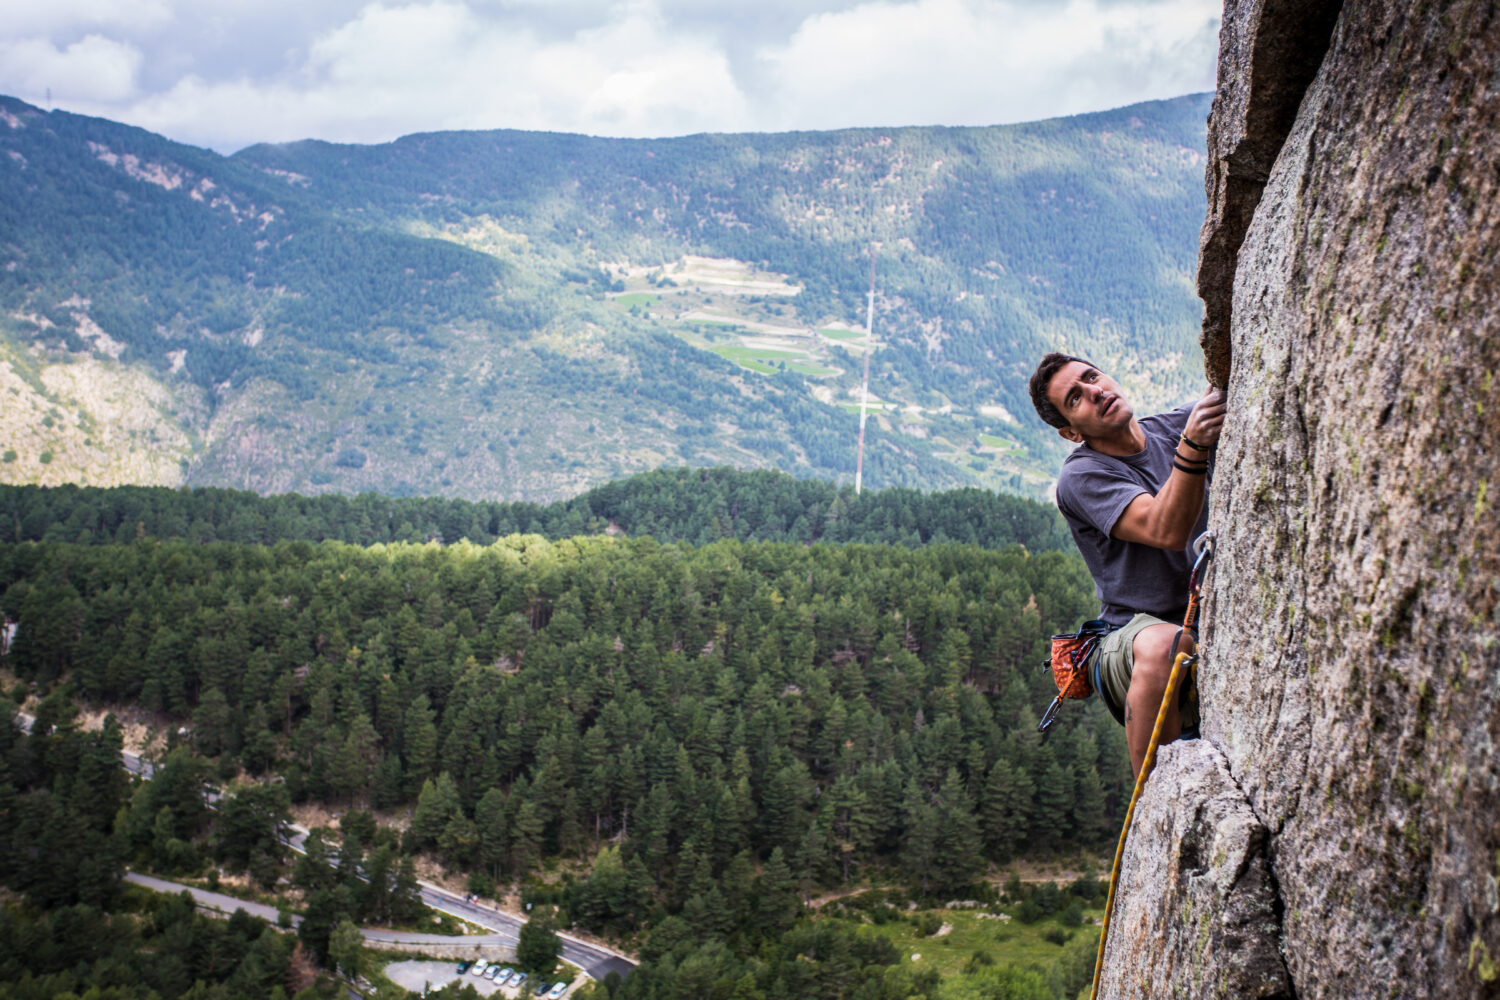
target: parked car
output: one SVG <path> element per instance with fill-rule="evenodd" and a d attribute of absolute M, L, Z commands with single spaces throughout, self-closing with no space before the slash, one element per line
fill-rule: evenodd
<path fill-rule="evenodd" d="M 546 995 L 551 1000 L 557 1000 L 565 995 L 571 981 L 560 981 L 553 985 Z"/>
<path fill-rule="evenodd" d="M 483 960 L 477 960 L 471 968 L 470 973 L 475 976 L 482 976 L 488 967 L 488 964 Z"/>
<path fill-rule="evenodd" d="M 500 971 L 501 967 L 497 965 L 491 965 L 486 971 L 483 978 L 490 980 L 494 980 Z"/>
<path fill-rule="evenodd" d="M 524 972 L 518 972 L 509 985 L 516 988 L 518 990 L 521 988 L 528 978 L 528 974 Z"/>
<path fill-rule="evenodd" d="M 501 970 L 497 975 L 495 981 L 497 985 L 505 985 L 511 978 L 515 974 L 513 970 L 508 967 Z"/>
<path fill-rule="evenodd" d="M 461 975 L 467 972 L 471 964 L 468 960 L 460 962 L 457 967 L 457 973 Z"/>

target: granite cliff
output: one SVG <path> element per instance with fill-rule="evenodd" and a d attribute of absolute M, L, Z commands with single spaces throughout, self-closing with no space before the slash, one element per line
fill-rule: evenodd
<path fill-rule="evenodd" d="M 1218 560 L 1207 588 L 1200 681 L 1205 738 L 1165 748 L 1135 818 L 1104 968 L 1101 997 L 1500 997 L 1500 646 L 1500 536 L 1495 517 L 1500 417 L 1500 11 L 1493 2 L 1228 0 L 1221 36 L 1218 88 L 1209 124 L 1208 213 L 1201 242 L 1199 286 L 1207 307 L 1203 338 L 1210 379 L 1228 388 L 1230 408 L 1211 499 Z"/>

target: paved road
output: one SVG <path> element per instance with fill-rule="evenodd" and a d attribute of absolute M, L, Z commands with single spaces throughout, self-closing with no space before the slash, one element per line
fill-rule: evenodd
<path fill-rule="evenodd" d="M 430 882 L 419 881 L 421 900 L 429 907 L 460 918 L 495 932 L 493 935 L 469 936 L 464 940 L 479 944 L 500 943 L 514 946 L 525 918 L 467 901 L 463 895 L 450 892 Z M 617 952 L 559 933 L 561 944 L 559 958 L 584 969 L 594 978 L 602 979 L 613 971 L 624 977 L 634 971 L 636 964 Z M 122 763 L 128 770 L 149 780 L 155 774 L 152 764 L 127 751 L 122 751 Z M 283 842 L 297 853 L 305 853 L 305 840 L 309 832 L 306 828 L 290 824 L 283 836 Z M 214 893 L 204 895 L 231 902 L 226 914 L 239 905 L 251 913 L 252 904 Z M 17 713 L 24 730 L 29 733 L 35 718 L 24 713 Z M 187 888 L 196 896 L 203 891 L 163 882 L 168 887 L 160 891 L 174 892 Z M 211 806 L 215 806 L 221 795 L 216 790 L 206 789 L 205 796 Z M 270 912 L 266 918 L 274 922 L 277 916 L 273 907 L 259 907 Z M 438 943 L 454 943 L 454 938 L 445 936 Z M 150 877 L 126 875 L 132 881 Z M 407 940 L 403 938 L 376 938 L 375 940 Z M 402 932 L 369 932 L 381 934 L 398 934 Z M 220 904 L 204 903 L 222 909 Z"/>
<path fill-rule="evenodd" d="M 247 914 L 262 918 L 275 925 L 278 919 L 278 912 L 275 907 L 240 899 L 227 895 L 197 888 L 134 872 L 126 872 L 123 877 L 125 881 L 159 892 L 174 895 L 184 891 L 189 892 L 197 903 L 204 907 L 228 915 L 239 909 L 245 910 Z M 293 915 L 293 926 L 300 924 L 302 917 Z"/>
<path fill-rule="evenodd" d="M 275 907 L 134 872 L 128 872 L 124 876 L 125 881 L 159 892 L 174 895 L 186 890 L 200 906 L 228 915 L 240 908 L 252 915 L 276 924 L 279 914 Z M 361 933 L 369 941 L 418 945 L 452 945 L 456 943 L 515 947 L 516 939 L 514 934 L 467 935 L 461 936 L 362 928 Z M 302 917 L 293 915 L 293 926 L 300 925 Z"/>
<path fill-rule="evenodd" d="M 522 917 L 466 901 L 462 895 L 449 892 L 433 884 L 424 881 L 419 883 L 423 902 L 430 907 L 453 915 L 508 936 L 511 944 L 518 940 L 519 930 L 526 920 Z M 594 978 L 602 979 L 614 970 L 624 977 L 634 971 L 635 963 L 611 950 L 585 942 L 559 931 L 561 945 L 559 957 L 573 965 L 583 968 Z"/>

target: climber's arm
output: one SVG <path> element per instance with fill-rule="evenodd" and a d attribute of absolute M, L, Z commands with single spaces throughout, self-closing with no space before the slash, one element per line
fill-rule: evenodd
<path fill-rule="evenodd" d="M 1174 468 L 1158 494 L 1143 493 L 1131 501 L 1114 525 L 1111 534 L 1122 541 L 1144 544 L 1167 550 L 1181 550 L 1186 547 L 1201 514 L 1206 494 L 1206 476 Z M 1224 418 L 1224 393 L 1210 389 L 1198 402 L 1189 416 L 1184 432 L 1188 439 L 1209 449 L 1217 443 Z M 1176 457 L 1192 465 L 1206 458 L 1208 454 L 1179 441 Z"/>

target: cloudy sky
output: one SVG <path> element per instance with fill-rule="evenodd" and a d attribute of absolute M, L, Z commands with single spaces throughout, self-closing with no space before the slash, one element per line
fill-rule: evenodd
<path fill-rule="evenodd" d="M 0 28 L 0 92 L 38 104 L 124 121 L 227 153 L 255 142 L 310 138 L 373 143 L 416 131 L 510 127 L 618 136 L 664 136 L 706 131 L 774 131 L 862 126 L 999 124 L 1069 114 L 1211 89 L 1222 0 L 618 0 L 4 0 Z"/>

